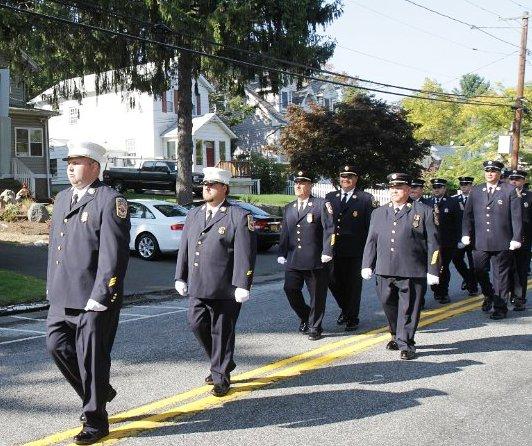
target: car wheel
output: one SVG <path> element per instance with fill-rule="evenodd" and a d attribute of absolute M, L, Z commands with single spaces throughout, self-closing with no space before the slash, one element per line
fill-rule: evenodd
<path fill-rule="evenodd" d="M 135 246 L 137 254 L 144 260 L 153 260 L 157 258 L 160 253 L 159 245 L 156 238 L 150 233 L 141 233 L 137 238 Z"/>
<path fill-rule="evenodd" d="M 270 249 L 274 244 L 270 243 L 258 243 L 257 248 L 258 252 L 264 252 Z"/>
<path fill-rule="evenodd" d="M 123 181 L 121 180 L 115 180 L 113 183 L 113 188 L 120 193 L 122 193 L 126 191 L 125 185 Z"/>

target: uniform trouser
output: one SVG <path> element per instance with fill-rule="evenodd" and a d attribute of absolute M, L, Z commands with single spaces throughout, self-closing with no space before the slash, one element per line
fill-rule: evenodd
<path fill-rule="evenodd" d="M 454 254 L 452 261 L 458 272 L 466 283 L 468 291 L 476 291 L 478 288 L 478 284 L 476 279 L 473 261 L 472 250 L 467 248 L 463 249 L 455 249 Z M 467 266 L 464 259 L 464 255 L 467 255 L 468 260 L 468 264 Z"/>
<path fill-rule="evenodd" d="M 333 264 L 329 286 L 331 292 L 343 314 L 345 319 L 359 323 L 358 319 L 360 307 L 362 284 L 362 278 L 360 272 L 361 271 L 362 257 L 334 257 Z"/>
<path fill-rule="evenodd" d="M 450 271 L 450 263 L 453 258 L 455 254 L 455 248 L 449 247 L 440 247 L 441 266 L 439 276 L 439 284 L 435 285 L 431 285 L 431 289 L 433 292 L 436 299 L 448 296 L 448 292 L 450 279 L 451 276 Z"/>
<path fill-rule="evenodd" d="M 513 253 L 515 266 L 513 276 L 513 283 L 512 296 L 516 303 L 526 303 L 527 286 L 528 278 L 528 273 L 531 257 L 530 247 L 521 247 L 523 248 L 513 251 Z"/>
<path fill-rule="evenodd" d="M 109 309 L 103 312 L 87 311 L 72 309 L 58 309 L 51 307 L 47 319 L 47 348 L 59 369 L 82 400 L 84 414 L 86 418 L 85 429 L 89 431 L 105 431 L 109 429 L 108 416 L 105 408 L 108 396 L 111 360 L 110 354 L 116 333 L 119 317 L 119 309 Z"/>
<path fill-rule="evenodd" d="M 507 308 L 504 298 L 511 292 L 512 276 L 511 270 L 513 263 L 513 258 L 512 254 L 509 250 L 499 251 L 485 251 L 473 250 L 473 256 L 476 276 L 484 296 L 493 302 L 494 309 L 506 312 Z M 488 268 L 491 264 L 491 271 L 493 275 L 493 287 L 491 283 Z"/>
<path fill-rule="evenodd" d="M 421 304 L 427 288 L 427 282 L 425 277 L 421 278 L 410 278 L 383 276 L 376 275 L 377 289 L 377 293 L 382 304 L 383 309 L 388 320 L 390 332 L 396 341 L 400 350 L 406 350 L 415 351 L 415 346 L 414 337 L 418 325 L 421 308 Z"/>
<path fill-rule="evenodd" d="M 214 384 L 229 384 L 229 374 L 236 366 L 233 359 L 234 355 L 236 324 L 242 304 L 232 299 L 202 299 L 190 297 L 188 311 L 188 323 L 194 334 L 207 353 L 211 363 L 210 369 Z"/>
<path fill-rule="evenodd" d="M 322 332 L 322 321 L 324 316 L 328 283 L 329 269 L 325 267 L 311 270 L 304 270 L 286 269 L 285 274 L 284 290 L 287 296 L 290 305 L 301 321 L 307 321 L 309 326 L 310 331 Z M 310 297 L 310 306 L 306 304 L 302 291 L 303 284 L 306 284 Z"/>

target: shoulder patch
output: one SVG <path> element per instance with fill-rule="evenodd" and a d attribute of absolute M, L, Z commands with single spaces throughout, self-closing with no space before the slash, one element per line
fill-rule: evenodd
<path fill-rule="evenodd" d="M 119 197 L 115 199 L 116 211 L 117 216 L 123 219 L 127 218 L 128 210 L 128 204 L 126 199 L 122 197 Z"/>
<path fill-rule="evenodd" d="M 254 220 L 252 215 L 248 214 L 247 217 L 247 222 L 248 228 L 250 231 L 254 231 L 255 230 L 254 225 Z"/>
<path fill-rule="evenodd" d="M 374 208 L 378 208 L 379 206 L 379 202 L 377 200 L 373 199 L 372 202 L 372 207 Z"/>

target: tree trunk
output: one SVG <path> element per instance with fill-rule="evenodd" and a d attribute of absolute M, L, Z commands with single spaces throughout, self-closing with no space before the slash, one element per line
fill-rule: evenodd
<path fill-rule="evenodd" d="M 177 118 L 177 131 L 178 135 L 177 158 L 177 165 L 178 173 L 176 183 L 176 196 L 178 204 L 184 204 L 189 203 L 193 200 L 192 185 L 192 159 L 193 151 L 192 128 L 192 55 L 183 51 L 178 58 L 178 67 Z"/>

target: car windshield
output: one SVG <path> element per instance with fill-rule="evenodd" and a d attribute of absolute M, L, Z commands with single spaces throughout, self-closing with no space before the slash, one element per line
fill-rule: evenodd
<path fill-rule="evenodd" d="M 254 215 L 258 216 L 262 216 L 267 217 L 271 215 L 267 213 L 267 212 L 260 208 L 251 204 L 245 202 L 237 201 L 231 201 L 231 203 L 236 205 L 250 212 Z"/>
<path fill-rule="evenodd" d="M 163 204 L 158 204 L 153 206 L 164 215 L 167 217 L 173 217 L 186 216 L 187 211 L 188 210 L 178 205 L 174 205 L 170 204 L 167 205 Z"/>
<path fill-rule="evenodd" d="M 172 162 L 166 162 L 166 163 L 168 166 L 171 172 L 173 172 L 177 171 L 177 167 L 176 163 Z"/>

